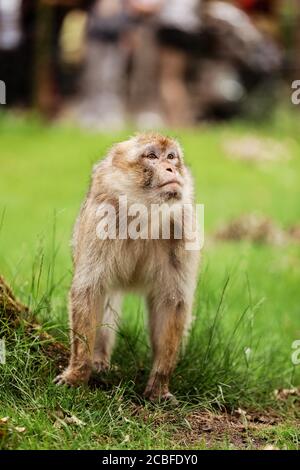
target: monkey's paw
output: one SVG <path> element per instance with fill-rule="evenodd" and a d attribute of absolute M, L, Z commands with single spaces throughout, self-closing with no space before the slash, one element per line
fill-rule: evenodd
<path fill-rule="evenodd" d="M 67 369 L 61 374 L 60 374 L 56 377 L 55 378 L 53 382 L 57 385 L 66 385 L 70 387 L 75 387 L 84 384 L 88 382 L 89 375 L 80 373 Z"/>
<path fill-rule="evenodd" d="M 144 393 L 144 397 L 150 401 L 154 403 L 163 404 L 163 403 L 168 404 L 175 407 L 179 405 L 179 403 L 175 396 L 171 393 L 169 391 L 164 393 L 158 393 L 151 391 L 147 391 L 147 389 Z"/>
<path fill-rule="evenodd" d="M 110 367 L 110 363 L 104 360 L 95 360 L 92 365 L 92 368 L 94 372 L 99 373 L 105 373 L 109 371 Z"/>

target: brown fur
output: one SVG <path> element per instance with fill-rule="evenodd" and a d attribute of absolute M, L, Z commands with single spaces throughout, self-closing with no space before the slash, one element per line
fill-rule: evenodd
<path fill-rule="evenodd" d="M 118 208 L 118 196 L 127 195 L 128 204 L 138 202 L 150 207 L 152 203 L 166 203 L 172 206 L 175 202 L 180 205 L 193 202 L 193 191 L 191 177 L 184 164 L 182 151 L 178 143 L 172 139 L 155 134 L 143 134 L 114 146 L 105 159 L 96 165 L 93 171 L 91 186 L 75 226 L 73 241 L 74 274 L 70 295 L 70 313 L 72 348 L 69 366 L 55 381 L 75 385 L 87 381 L 93 367 L 98 371 L 108 368 L 121 308 L 121 300 L 123 292 L 132 290 L 141 293 L 146 299 L 149 312 L 150 335 L 153 352 L 153 366 L 146 389 L 145 395 L 152 399 L 159 397 L 167 398 L 171 397 L 168 387 L 170 375 L 174 367 L 182 336 L 187 331 L 190 324 L 193 295 L 196 283 L 198 260 L 197 253 L 185 250 L 185 238 L 176 241 L 172 236 L 170 240 L 133 239 L 100 240 L 96 235 L 97 219 L 95 215 L 99 203 L 104 201 L 109 202 Z M 179 185 L 170 183 L 166 186 L 160 186 L 173 177 L 178 179 Z M 170 152 L 174 154 L 174 158 L 170 158 Z"/>

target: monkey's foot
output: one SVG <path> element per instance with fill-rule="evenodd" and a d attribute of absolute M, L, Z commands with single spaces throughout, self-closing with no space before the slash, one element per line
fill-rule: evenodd
<path fill-rule="evenodd" d="M 72 387 L 74 387 L 87 383 L 90 375 L 90 372 L 86 370 L 84 371 L 75 369 L 71 369 L 67 368 L 63 373 L 58 375 L 54 380 L 55 385 L 66 385 Z"/>
<path fill-rule="evenodd" d="M 96 361 L 95 359 L 92 365 L 92 368 L 94 372 L 99 373 L 104 372 L 108 372 L 110 368 L 110 364 L 108 361 L 101 359 L 97 359 Z"/>
<path fill-rule="evenodd" d="M 174 395 L 168 391 L 164 391 L 163 393 L 150 389 L 145 389 L 144 396 L 145 398 L 154 403 L 165 403 L 169 404 L 173 406 L 178 406 L 179 402 L 178 401 Z"/>

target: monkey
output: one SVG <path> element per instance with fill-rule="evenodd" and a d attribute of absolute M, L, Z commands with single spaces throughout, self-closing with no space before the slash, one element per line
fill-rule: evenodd
<path fill-rule="evenodd" d="M 139 134 L 113 146 L 106 157 L 94 166 L 89 190 L 76 221 L 72 240 L 74 273 L 69 295 L 69 306 L 71 341 L 71 353 L 68 367 L 54 379 L 55 383 L 73 386 L 88 382 L 92 371 L 103 372 L 109 370 L 123 296 L 127 292 L 136 292 L 144 297 L 147 306 L 149 318 L 150 340 L 152 351 L 152 367 L 144 394 L 149 400 L 176 400 L 169 390 L 169 381 L 177 360 L 178 354 L 191 326 L 194 293 L 197 281 L 200 249 L 187 250 L 185 244 L 189 234 L 188 224 L 181 220 L 183 230 L 182 237 L 175 238 L 173 231 L 168 238 L 162 238 L 161 219 L 155 221 L 159 226 L 159 235 L 155 238 L 139 238 L 121 237 L 101 239 L 97 236 L 97 210 L 102 203 L 109 203 L 120 214 L 119 197 L 126 196 L 129 208 L 133 203 L 140 203 L 148 209 L 155 204 L 159 208 L 164 205 L 175 212 L 170 220 L 173 229 L 177 219 L 174 215 L 185 206 L 191 207 L 190 220 L 195 220 L 194 190 L 192 177 L 184 162 L 183 150 L 175 139 L 154 133 Z"/>

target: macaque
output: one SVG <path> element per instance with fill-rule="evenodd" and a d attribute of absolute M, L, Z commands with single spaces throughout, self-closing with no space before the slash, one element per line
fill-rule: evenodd
<path fill-rule="evenodd" d="M 144 395 L 151 400 L 175 399 L 169 391 L 169 379 L 175 364 L 182 339 L 191 325 L 193 299 L 197 278 L 199 248 L 192 250 L 186 248 L 191 228 L 188 222 L 195 219 L 192 178 L 183 161 L 183 152 L 176 140 L 156 134 L 141 134 L 114 146 L 105 159 L 96 164 L 93 170 L 91 184 L 74 229 L 73 248 L 74 274 L 69 297 L 69 304 L 71 331 L 71 357 L 67 369 L 55 379 L 56 383 L 74 386 L 88 381 L 92 370 L 99 372 L 109 369 L 119 318 L 122 296 L 126 292 L 134 291 L 144 296 L 149 314 L 150 339 L 153 353 L 153 364 Z M 158 237 L 130 237 L 127 230 L 121 237 L 118 230 L 124 222 L 121 218 L 120 197 L 126 197 L 128 208 L 128 223 L 135 220 L 130 210 L 132 204 L 139 203 L 151 214 L 151 206 L 170 208 L 172 216 L 170 220 L 172 230 L 180 219 L 183 228 L 181 237 L 176 237 L 171 229 L 169 237 L 162 238 L 161 218 L 154 220 L 159 226 Z M 98 237 L 97 230 L 99 219 L 99 206 L 109 204 L 116 212 L 116 237 Z M 190 207 L 189 217 L 183 220 L 175 215 L 181 212 L 184 205 Z M 151 225 L 151 216 L 144 224 L 144 229 Z M 143 226 L 143 214 L 138 225 Z"/>

